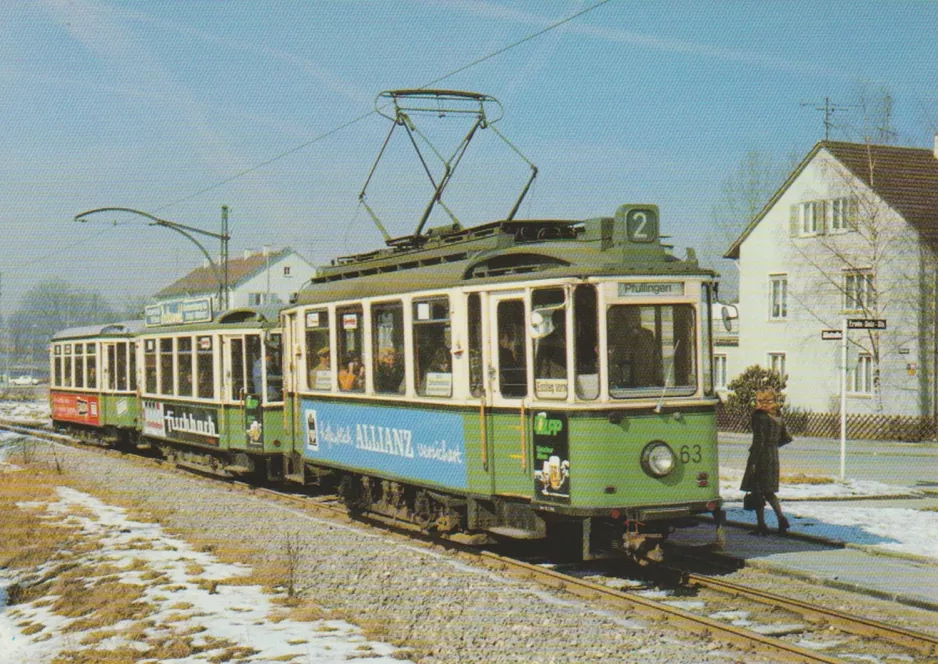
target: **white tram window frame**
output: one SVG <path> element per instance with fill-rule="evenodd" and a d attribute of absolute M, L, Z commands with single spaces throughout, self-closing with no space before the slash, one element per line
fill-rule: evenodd
<path fill-rule="evenodd" d="M 422 295 L 413 298 L 409 308 L 412 319 L 409 326 L 411 339 L 408 345 L 411 351 L 410 365 L 412 377 L 407 383 L 412 385 L 416 394 L 421 397 L 449 399 L 453 397 L 455 369 L 453 356 L 454 328 L 453 321 L 454 315 L 453 299 L 449 292 L 435 295 Z M 432 358 L 426 359 L 425 364 L 437 365 L 442 362 L 448 362 L 450 372 L 430 371 L 424 372 L 424 376 L 419 375 L 417 331 L 417 325 L 430 326 L 445 325 L 448 330 L 449 342 L 448 348 L 445 341 L 446 335 L 445 331 L 443 344 L 436 349 Z M 433 318 L 433 307 L 441 304 L 445 310 L 445 318 Z"/>
<path fill-rule="evenodd" d="M 98 342 L 93 341 L 86 344 L 85 367 L 86 365 L 86 379 L 85 381 L 87 389 L 99 391 L 100 379 L 100 372 L 98 346 Z"/>
<path fill-rule="evenodd" d="M 306 391 L 317 392 L 331 392 L 335 390 L 336 382 L 335 342 L 333 324 L 334 316 L 328 307 L 314 307 L 301 310 L 301 314 L 298 318 L 298 324 L 301 328 L 303 372 Z M 320 341 L 314 344 L 320 348 L 310 348 L 309 335 L 311 330 L 324 331 L 328 340 L 325 346 L 319 346 Z M 328 366 L 322 369 L 319 353 L 323 348 L 327 349 L 326 357 Z"/>
<path fill-rule="evenodd" d="M 368 392 L 385 397 L 405 396 L 407 389 L 406 331 L 409 327 L 408 320 L 405 312 L 409 305 L 401 298 L 386 300 L 374 300 L 369 303 L 368 308 L 370 315 L 369 323 L 366 333 L 372 342 L 368 353 L 371 370 L 371 378 Z M 376 338 L 385 330 L 376 327 L 376 312 L 384 309 L 400 311 L 400 323 L 401 347 L 394 347 L 393 341 L 390 347 L 384 348 L 379 348 L 379 344 L 384 342 Z M 401 374 L 399 386 L 393 390 L 386 387 L 379 392 L 377 386 L 381 381 L 377 380 L 382 356 L 388 350 L 393 350 L 396 361 L 404 370 Z"/>

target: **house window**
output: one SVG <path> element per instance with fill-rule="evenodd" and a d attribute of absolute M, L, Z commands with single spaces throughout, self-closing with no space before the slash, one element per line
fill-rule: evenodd
<path fill-rule="evenodd" d="M 854 197 L 841 197 L 843 198 L 832 199 L 830 207 L 830 228 L 831 232 L 843 232 L 855 227 L 856 223 L 857 199 Z"/>
<path fill-rule="evenodd" d="M 786 377 L 786 368 L 785 353 L 768 353 L 768 368 L 777 373 L 782 377 Z"/>
<path fill-rule="evenodd" d="M 875 291 L 872 272 L 868 270 L 858 270 L 844 273 L 844 311 L 862 311 L 872 309 L 875 305 Z"/>
<path fill-rule="evenodd" d="M 719 390 L 727 388 L 727 356 L 722 354 L 716 354 L 714 357 L 714 387 Z"/>
<path fill-rule="evenodd" d="M 857 362 L 856 366 L 852 368 L 849 383 L 851 393 L 856 394 L 872 394 L 873 390 L 872 369 L 872 356 L 867 353 L 860 353 L 857 358 Z"/>
<path fill-rule="evenodd" d="M 292 277 L 291 266 L 284 266 L 283 269 L 283 277 L 288 278 Z"/>
<path fill-rule="evenodd" d="M 268 298 L 266 293 L 248 293 L 248 306 L 259 306 L 267 303 Z"/>
<path fill-rule="evenodd" d="M 800 222 L 800 234 L 805 236 L 818 234 L 824 232 L 824 223 L 826 206 L 824 201 L 811 201 L 799 204 Z"/>
<path fill-rule="evenodd" d="M 787 319 L 787 275 L 770 275 L 769 304 L 769 318 L 772 320 L 782 320 Z"/>

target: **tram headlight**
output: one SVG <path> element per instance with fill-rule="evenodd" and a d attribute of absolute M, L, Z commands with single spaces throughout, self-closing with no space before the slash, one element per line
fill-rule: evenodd
<path fill-rule="evenodd" d="M 672 472 L 676 465 L 676 455 L 667 443 L 663 441 L 657 440 L 647 444 L 642 452 L 641 463 L 644 471 L 652 477 L 662 477 L 666 476 Z"/>

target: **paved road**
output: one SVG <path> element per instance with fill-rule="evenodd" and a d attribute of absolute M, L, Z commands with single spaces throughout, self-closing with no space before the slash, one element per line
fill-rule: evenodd
<path fill-rule="evenodd" d="M 926 485 L 938 491 L 938 442 L 910 443 L 848 440 L 846 446 L 846 479 L 879 481 L 887 484 L 921 488 Z M 780 450 L 782 473 L 799 473 L 840 477 L 840 441 L 836 439 L 812 438 L 796 438 L 794 442 Z M 751 435 L 720 433 L 719 438 L 720 466 L 742 470 L 745 466 Z"/>

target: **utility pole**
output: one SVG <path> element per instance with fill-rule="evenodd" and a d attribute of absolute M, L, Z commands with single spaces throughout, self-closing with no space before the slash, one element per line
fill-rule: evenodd
<path fill-rule="evenodd" d="M 824 112 L 825 141 L 829 140 L 830 130 L 833 125 L 831 118 L 834 113 L 838 111 L 844 111 L 849 110 L 850 106 L 846 105 L 836 105 L 832 103 L 829 97 L 825 97 L 822 105 L 818 102 L 801 102 L 800 106 L 814 106 L 816 110 Z"/>
<path fill-rule="evenodd" d="M 222 209 L 221 248 L 221 254 L 220 259 L 223 265 L 224 273 L 223 290 L 220 295 L 219 304 L 222 311 L 227 311 L 229 307 L 229 251 L 228 242 L 230 238 L 228 230 L 228 221 L 229 207 L 223 204 Z"/>

